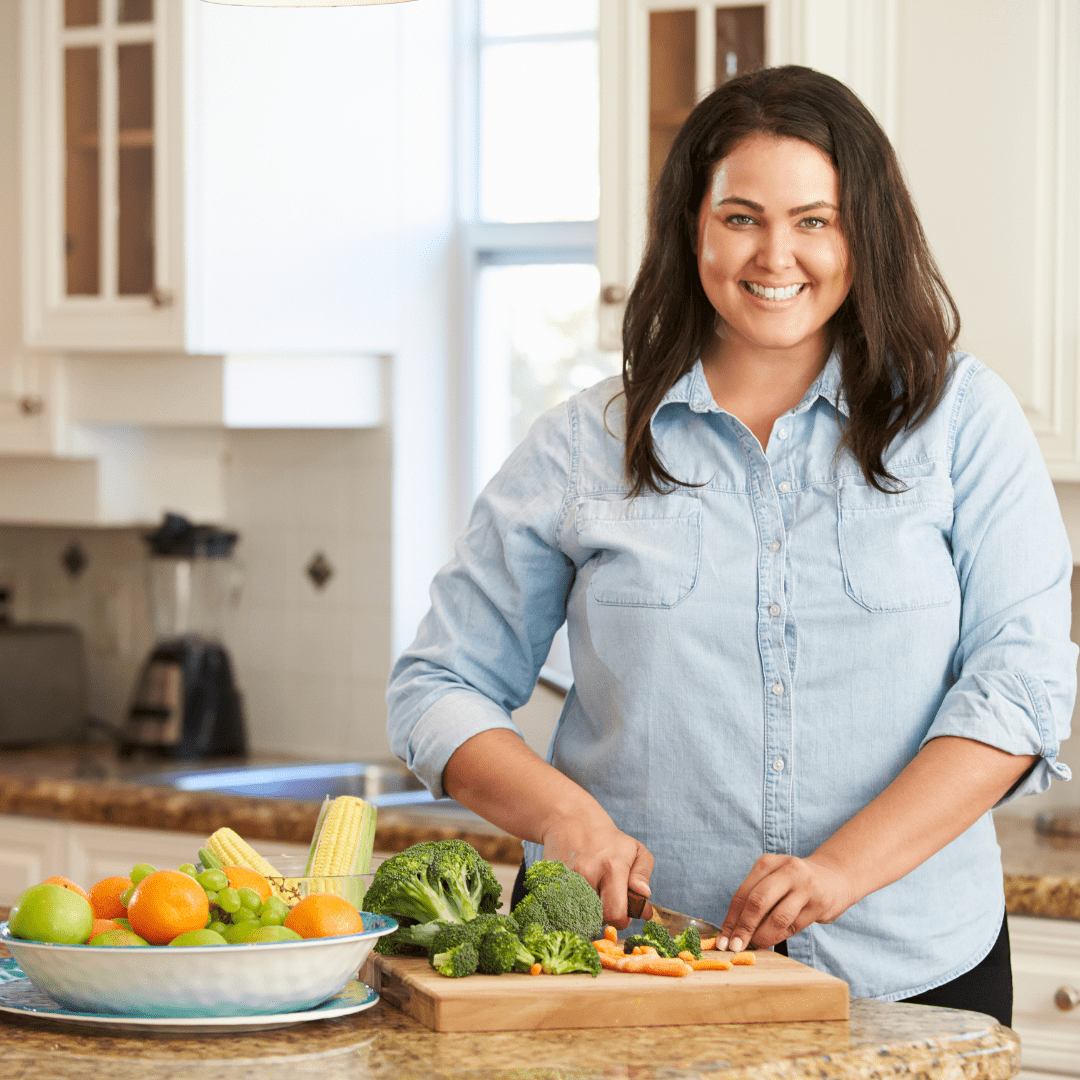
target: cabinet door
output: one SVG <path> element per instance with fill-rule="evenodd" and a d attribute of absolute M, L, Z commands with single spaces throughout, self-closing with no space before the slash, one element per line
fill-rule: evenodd
<path fill-rule="evenodd" d="M 0 356 L 0 453 L 44 455 L 54 454 L 58 447 L 59 430 L 58 399 L 59 362 L 53 359 L 26 355 Z"/>
<path fill-rule="evenodd" d="M 64 874 L 66 865 L 64 838 L 66 824 L 5 815 L 0 817 L 0 905 L 10 906 L 25 889 L 57 874 Z"/>
<path fill-rule="evenodd" d="M 183 272 L 182 233 L 182 4 L 177 0 L 22 0 L 22 24 L 24 336 L 28 345 L 64 348 L 161 349 L 183 346 L 180 288 Z"/>
<path fill-rule="evenodd" d="M 1011 916 L 1009 921 L 1014 987 L 1014 1028 L 1022 1039 L 1022 1061 L 1025 1069 L 1046 1070 L 1063 1076 L 1080 1077 L 1080 923 L 1062 919 L 1045 919 Z"/>

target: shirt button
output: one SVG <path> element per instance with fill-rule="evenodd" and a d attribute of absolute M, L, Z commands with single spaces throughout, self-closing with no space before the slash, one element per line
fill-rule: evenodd
<path fill-rule="evenodd" d="M 790 483 L 786 481 L 782 481 L 778 486 L 778 490 L 782 493 L 787 493 L 791 487 Z"/>
<path fill-rule="evenodd" d="M 777 433 L 779 439 L 783 440 L 788 437 L 788 430 L 785 428 L 781 428 Z"/>
<path fill-rule="evenodd" d="M 773 760 L 772 766 L 773 770 L 779 773 L 783 771 L 785 767 L 785 762 L 780 756 Z"/>
<path fill-rule="evenodd" d="M 784 690 L 783 685 L 778 679 L 774 684 L 772 689 L 774 694 L 778 696 L 783 694 Z"/>
<path fill-rule="evenodd" d="M 779 550 L 780 546 L 781 546 L 779 541 L 774 540 L 770 544 L 769 548 L 771 552 L 775 552 Z"/>
<path fill-rule="evenodd" d="M 780 605 L 774 603 L 769 606 L 769 614 L 774 617 L 780 615 L 781 611 Z"/>

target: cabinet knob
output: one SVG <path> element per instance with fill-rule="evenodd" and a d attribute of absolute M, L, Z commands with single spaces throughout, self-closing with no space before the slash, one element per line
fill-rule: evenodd
<path fill-rule="evenodd" d="M 44 399 L 39 395 L 28 394 L 18 398 L 18 407 L 20 412 L 23 416 L 30 417 L 38 415 L 44 411 L 45 405 Z"/>
<path fill-rule="evenodd" d="M 615 284 L 610 284 L 603 287 L 601 291 L 601 299 L 604 304 L 619 304 L 624 302 L 627 298 L 627 291 L 623 286 Z"/>
<path fill-rule="evenodd" d="M 172 305 L 173 301 L 173 294 L 171 290 L 160 288 L 156 286 L 151 289 L 149 294 L 150 300 L 154 307 L 167 307 Z"/>
<path fill-rule="evenodd" d="M 1057 990 L 1054 996 L 1054 1003 L 1058 1010 L 1065 1012 L 1071 1012 L 1080 1002 L 1080 992 L 1068 985 L 1064 985 Z"/>

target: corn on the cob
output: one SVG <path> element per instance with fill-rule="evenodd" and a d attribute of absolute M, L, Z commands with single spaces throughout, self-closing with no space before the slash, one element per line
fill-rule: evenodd
<path fill-rule="evenodd" d="M 232 829 L 224 827 L 215 831 L 207 841 L 207 846 L 227 866 L 246 867 L 266 877 L 281 877 L 278 871 L 265 859 L 256 852 Z"/>
<path fill-rule="evenodd" d="M 375 833 L 376 808 L 362 799 L 352 796 L 341 796 L 331 800 L 327 797 L 324 801 L 310 849 L 305 874 L 314 877 L 366 874 L 369 870 Z"/>

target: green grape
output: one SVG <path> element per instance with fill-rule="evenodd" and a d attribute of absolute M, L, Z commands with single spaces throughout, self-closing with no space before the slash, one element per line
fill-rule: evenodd
<path fill-rule="evenodd" d="M 125 909 L 127 907 L 134 892 L 136 886 L 132 885 L 129 889 L 125 890 L 120 896 L 120 902 Z"/>
<path fill-rule="evenodd" d="M 207 928 L 216 932 L 224 936 L 227 926 L 224 922 L 215 920 L 211 922 Z"/>
<path fill-rule="evenodd" d="M 280 915 L 276 910 L 265 910 L 260 915 L 258 921 L 261 926 L 279 926 L 283 924 L 285 916 Z"/>
<path fill-rule="evenodd" d="M 235 923 L 229 926 L 223 931 L 222 935 L 228 943 L 233 944 L 242 942 L 244 937 L 258 927 L 258 920 L 244 920 L 239 923 Z"/>
<path fill-rule="evenodd" d="M 141 880 L 147 876 L 156 872 L 156 868 L 150 864 L 146 863 L 141 863 L 134 866 L 129 876 L 134 886 L 138 885 Z"/>
<path fill-rule="evenodd" d="M 227 875 L 223 871 L 216 869 L 208 869 L 203 871 L 196 876 L 196 880 L 208 893 L 218 891 L 228 887 L 229 884 Z"/>
<path fill-rule="evenodd" d="M 218 893 L 214 891 L 207 890 L 206 893 L 208 900 L 211 905 L 216 905 L 218 898 Z"/>
<path fill-rule="evenodd" d="M 259 912 L 262 904 L 262 897 L 255 891 L 246 887 L 242 887 L 237 891 L 243 908 L 255 913 Z"/>
<path fill-rule="evenodd" d="M 178 866 L 178 871 L 193 877 L 197 877 L 197 870 L 194 864 L 188 863 Z"/>
<path fill-rule="evenodd" d="M 217 904 L 223 911 L 231 914 L 239 910 L 241 906 L 241 900 L 238 891 L 230 887 L 220 889 L 217 895 Z"/>
<path fill-rule="evenodd" d="M 254 924 L 258 924 L 258 916 L 249 909 L 242 907 L 236 912 L 229 916 L 233 925 L 236 925 L 242 922 L 250 922 Z"/>
<path fill-rule="evenodd" d="M 287 904 L 278 897 L 271 895 L 264 903 L 260 911 L 260 917 L 270 912 L 280 917 L 281 922 L 288 916 L 290 909 Z"/>

